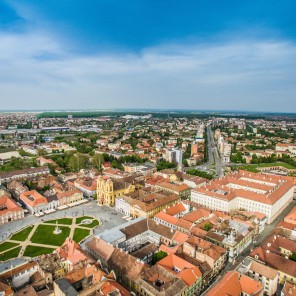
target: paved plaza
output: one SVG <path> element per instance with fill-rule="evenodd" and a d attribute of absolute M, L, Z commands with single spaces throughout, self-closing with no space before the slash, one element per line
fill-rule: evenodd
<path fill-rule="evenodd" d="M 34 216 L 30 215 L 21 220 L 11 222 L 0 226 L 0 242 L 5 240 L 12 234 L 16 232 L 25 227 L 39 223 L 48 220 L 61 218 L 66 217 L 92 216 L 97 219 L 101 221 L 102 225 L 94 229 L 94 234 L 98 234 L 102 232 L 107 229 L 110 229 L 127 221 L 121 218 L 124 216 L 113 209 L 105 206 L 98 206 L 94 200 L 89 203 L 61 211 L 57 211 L 54 213 L 38 218 Z"/>

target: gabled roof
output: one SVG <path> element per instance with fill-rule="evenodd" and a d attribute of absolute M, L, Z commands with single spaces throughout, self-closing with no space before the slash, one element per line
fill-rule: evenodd
<path fill-rule="evenodd" d="M 226 273 L 219 282 L 210 289 L 206 294 L 206 296 L 239 296 L 243 293 L 250 295 L 259 296 L 262 289 L 262 284 L 250 278 L 235 271 L 231 271 Z"/>
<path fill-rule="evenodd" d="M 115 248 L 103 240 L 97 237 L 94 237 L 92 240 L 87 243 L 86 244 L 87 247 L 92 250 L 96 253 L 102 258 L 107 261 L 111 256 Z"/>
<path fill-rule="evenodd" d="M 296 277 L 296 262 L 295 262 L 277 254 L 274 254 L 268 250 L 264 250 L 261 246 L 256 248 L 250 253 L 250 257 L 251 257 L 258 261 L 262 262 L 271 267 L 293 277 Z"/>
<path fill-rule="evenodd" d="M 47 199 L 36 191 L 34 190 L 30 190 L 32 191 L 26 191 L 21 194 L 20 199 L 27 205 L 33 208 L 43 204 L 47 204 L 48 203 Z"/>
<path fill-rule="evenodd" d="M 148 218 L 141 220 L 124 228 L 121 228 L 120 231 L 124 234 L 125 234 L 127 240 L 149 230 L 158 234 L 161 236 L 166 237 L 164 238 L 172 239 L 175 233 L 175 231 L 163 225 L 159 224 L 152 220 Z"/>
<path fill-rule="evenodd" d="M 182 279 L 189 287 L 193 285 L 202 275 L 198 267 L 197 267 L 177 256 L 173 254 L 171 254 L 156 263 L 161 266 L 170 272 L 174 275 Z"/>
<path fill-rule="evenodd" d="M 166 209 L 166 213 L 169 215 L 174 216 L 181 213 L 186 211 L 186 209 L 182 202 L 179 203 L 174 205 Z"/>
<path fill-rule="evenodd" d="M 148 265 L 142 262 L 131 255 L 118 248 L 115 248 L 114 252 L 113 252 L 108 261 L 108 265 L 109 269 L 113 269 L 115 273 L 123 274 L 126 277 L 133 281 L 137 280 L 141 272 L 148 267 Z"/>

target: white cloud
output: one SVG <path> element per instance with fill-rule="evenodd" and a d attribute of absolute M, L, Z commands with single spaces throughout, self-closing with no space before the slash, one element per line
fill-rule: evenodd
<path fill-rule="evenodd" d="M 14 33 L 0 32 L 0 109 L 83 108 L 152 108 L 237 109 L 279 111 L 296 111 L 296 92 L 295 78 L 296 60 L 296 44 L 282 40 L 262 41 L 258 40 L 236 41 L 214 44 L 163 45 L 158 47 L 147 48 L 138 54 L 126 53 L 118 53 L 87 55 L 76 54 L 51 33 L 35 32 Z"/>

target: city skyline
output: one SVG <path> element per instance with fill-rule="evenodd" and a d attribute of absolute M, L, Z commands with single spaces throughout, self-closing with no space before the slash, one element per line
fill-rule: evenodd
<path fill-rule="evenodd" d="M 174 0 L 170 6 L 154 1 L 131 1 L 127 4 L 119 1 L 89 1 L 85 3 L 77 1 L 70 6 L 64 1 L 1 1 L 0 36 L 0 85 L 2 110 L 126 109 L 130 108 L 143 109 L 240 110 L 274 112 L 295 112 L 296 108 L 295 96 L 296 36 L 294 15 L 295 4 L 292 0 L 281 3 L 270 1 L 240 3 L 236 1 L 229 1 L 221 6 L 218 1 L 203 3 L 199 1 L 189 1 L 185 4 Z"/>

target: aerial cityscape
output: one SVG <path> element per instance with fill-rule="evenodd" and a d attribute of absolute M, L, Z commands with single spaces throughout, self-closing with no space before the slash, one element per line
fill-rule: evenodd
<path fill-rule="evenodd" d="M 112 0 L 66 1 L 0 0 L 0 277 L 0 296 L 194 296 L 296 296 L 296 1 L 291 1 L 176 1 L 124 1 Z"/>

